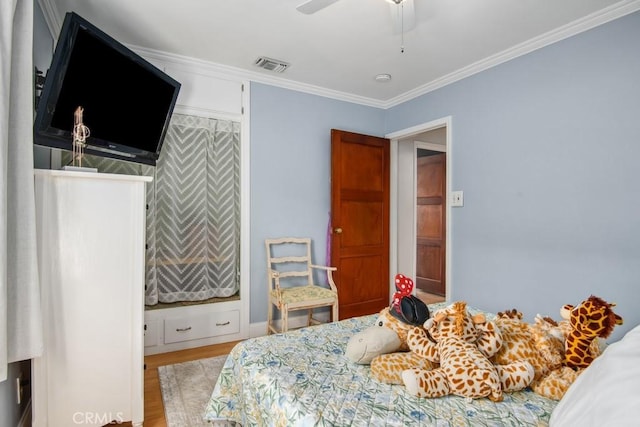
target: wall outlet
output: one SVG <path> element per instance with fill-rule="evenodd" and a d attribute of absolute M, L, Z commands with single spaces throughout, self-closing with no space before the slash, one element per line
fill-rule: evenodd
<path fill-rule="evenodd" d="M 463 191 L 452 191 L 451 196 L 451 206 L 454 207 L 461 207 L 464 205 L 463 198 Z"/>

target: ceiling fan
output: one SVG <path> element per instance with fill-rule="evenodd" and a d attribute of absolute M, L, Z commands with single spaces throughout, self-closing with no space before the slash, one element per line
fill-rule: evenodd
<path fill-rule="evenodd" d="M 411 30 L 415 25 L 414 0 L 385 0 L 389 3 L 394 32 L 395 33 L 399 33 Z M 296 7 L 299 12 L 306 14 L 313 14 L 340 0 L 308 0 Z"/>
<path fill-rule="evenodd" d="M 339 0 L 308 0 L 295 8 L 300 12 L 306 14 L 312 14 L 338 1 Z"/>

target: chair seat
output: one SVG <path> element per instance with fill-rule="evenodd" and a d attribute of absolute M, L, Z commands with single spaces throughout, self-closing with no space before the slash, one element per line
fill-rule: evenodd
<path fill-rule="evenodd" d="M 281 288 L 281 300 L 282 304 L 290 304 L 308 301 L 330 299 L 336 298 L 336 294 L 333 290 L 313 285 L 308 285 L 306 286 L 288 288 Z M 271 295 L 275 302 L 277 299 L 277 291 L 272 289 Z"/>

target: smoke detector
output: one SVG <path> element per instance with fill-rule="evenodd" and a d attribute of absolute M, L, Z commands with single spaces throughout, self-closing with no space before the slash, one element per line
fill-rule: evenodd
<path fill-rule="evenodd" d="M 269 71 L 280 73 L 284 72 L 284 71 L 291 65 L 283 61 L 265 57 L 260 57 L 255 61 L 255 65 Z"/>
<path fill-rule="evenodd" d="M 378 82 L 385 83 L 383 82 L 388 82 L 391 80 L 392 76 L 389 74 L 385 74 L 379 74 L 375 76 L 375 80 Z"/>

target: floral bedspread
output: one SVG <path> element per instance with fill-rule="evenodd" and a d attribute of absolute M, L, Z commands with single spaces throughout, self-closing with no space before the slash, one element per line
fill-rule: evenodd
<path fill-rule="evenodd" d="M 371 377 L 369 366 L 354 364 L 344 356 L 346 344 L 353 334 L 374 324 L 375 316 L 371 315 L 297 330 L 286 333 L 250 339 L 236 345 L 227 359 L 205 410 L 204 418 L 209 421 L 232 420 L 244 426 L 513 426 L 546 426 L 557 402 L 542 397 L 528 390 L 514 393 L 506 393 L 502 402 L 493 402 L 488 399 L 467 399 L 455 396 L 431 399 L 417 398 L 408 394 L 403 385 L 391 385 L 380 383 Z"/>

